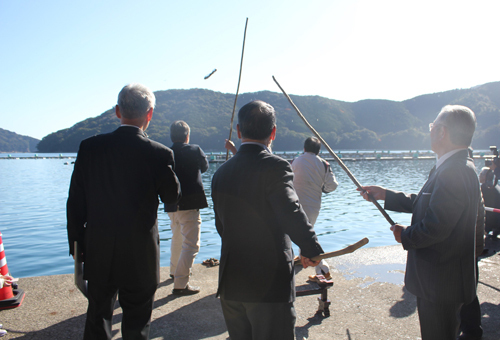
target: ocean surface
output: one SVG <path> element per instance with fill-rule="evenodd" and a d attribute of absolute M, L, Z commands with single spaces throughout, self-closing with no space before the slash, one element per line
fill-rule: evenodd
<path fill-rule="evenodd" d="M 0 226 L 8 267 L 14 277 L 26 277 L 46 275 L 73 273 L 73 258 L 69 256 L 66 229 L 66 203 L 70 179 L 73 169 L 72 159 L 0 159 Z M 316 224 L 315 229 L 323 248 L 327 252 L 340 249 L 365 237 L 369 238 L 370 242 L 366 247 L 386 246 L 395 244 L 389 224 L 373 204 L 362 199 L 353 183 L 337 163 L 332 162 L 332 168 L 339 183 L 337 190 L 332 193 L 323 195 L 322 208 Z M 345 162 L 347 166 L 362 185 L 378 185 L 407 192 L 418 192 L 426 180 L 428 173 L 434 164 L 434 160 L 378 160 L 370 161 Z M 210 184 L 213 173 L 217 170 L 219 164 L 211 164 L 209 170 L 203 174 L 203 180 L 209 204 L 208 208 L 201 210 L 202 223 L 201 232 L 201 248 L 196 260 L 197 264 L 211 257 L 220 258 L 220 239 L 215 228 L 210 191 Z M 161 266 L 169 266 L 171 232 L 169 219 L 160 202 L 158 214 L 159 218 L 161 257 Z M 394 221 L 406 225 L 410 223 L 410 214 L 388 212 Z M 58 157 L 60 154 L 38 154 L 39 157 Z M 476 160 L 476 166 L 479 170 L 484 164 L 484 160 Z M 12 157 L 25 157 L 31 154 L 11 154 Z M 75 156 L 75 154 L 66 154 L 63 156 Z M 2 158 L 8 157 L 3 153 Z"/>

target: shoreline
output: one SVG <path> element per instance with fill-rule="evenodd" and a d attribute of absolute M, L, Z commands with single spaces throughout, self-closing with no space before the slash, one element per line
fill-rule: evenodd
<path fill-rule="evenodd" d="M 358 161 L 393 160 L 435 160 L 435 156 L 433 152 L 429 150 L 417 150 L 411 151 L 399 150 L 361 151 L 350 150 L 348 151 L 339 151 L 335 154 L 343 161 L 351 162 Z M 7 157 L 1 156 L 0 160 L 26 160 L 59 159 L 76 159 L 76 155 L 66 155 L 62 154 L 51 156 L 47 153 L 39 155 L 35 154 L 28 156 L 19 156 L 19 152 L 14 155 L 8 154 Z M 222 163 L 226 161 L 226 152 L 207 152 L 206 155 L 209 163 Z M 291 162 L 303 152 L 297 151 L 274 151 L 273 153 Z M 493 158 L 493 155 L 489 155 L 482 151 L 480 152 L 475 152 L 474 159 L 483 159 L 485 160 Z M 318 156 L 328 161 L 335 163 L 336 159 L 331 156 L 328 152 L 322 151 Z"/>
<path fill-rule="evenodd" d="M 332 303 L 330 307 L 331 317 L 314 316 L 318 306 L 317 295 L 298 297 L 295 304 L 297 314 L 296 339 L 420 339 L 419 327 L 415 297 L 404 289 L 403 282 L 406 253 L 399 245 L 382 247 L 362 248 L 350 254 L 326 260 L 331 266 L 334 285 L 328 292 L 328 297 Z M 18 286 L 27 293 L 20 307 L 0 312 L 0 321 L 9 332 L 3 339 L 77 339 L 82 338 L 87 304 L 86 300 L 73 284 L 73 274 L 21 278 Z M 161 267 L 161 282 L 156 294 L 151 327 L 150 339 L 178 339 L 182 340 L 211 339 L 228 339 L 219 301 L 215 298 L 218 276 L 218 267 L 207 268 L 199 263 L 193 266 L 192 284 L 201 286 L 202 290 L 200 294 L 182 297 L 172 295 L 173 281 L 169 279 L 169 267 Z M 500 340 L 500 240 L 487 238 L 486 246 L 489 250 L 487 257 L 481 257 L 478 293 L 483 315 L 484 340 Z M 113 321 L 113 339 L 121 339 L 121 308 L 116 304 Z M 314 270 L 297 267 L 296 286 L 304 285 L 308 275 L 312 274 Z"/>

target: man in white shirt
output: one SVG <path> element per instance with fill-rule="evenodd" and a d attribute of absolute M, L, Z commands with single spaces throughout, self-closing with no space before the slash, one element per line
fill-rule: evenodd
<path fill-rule="evenodd" d="M 338 184 L 328 162 L 318 156 L 321 146 L 321 142 L 315 137 L 310 137 L 305 140 L 304 147 L 304 153 L 292 162 L 292 167 L 294 174 L 294 179 L 293 183 L 301 204 L 308 218 L 310 223 L 314 226 L 320 211 L 322 193 L 328 193 L 333 191 L 337 188 Z M 326 279 L 330 280 L 331 278 L 329 267 L 326 261 L 322 260 L 316 268 L 316 274 L 319 275 L 324 275 Z M 311 275 L 308 278 L 313 281 L 317 281 L 317 275 Z"/>

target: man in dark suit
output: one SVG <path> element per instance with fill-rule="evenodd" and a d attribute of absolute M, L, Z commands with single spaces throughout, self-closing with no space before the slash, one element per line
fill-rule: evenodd
<path fill-rule="evenodd" d="M 222 309 L 230 337 L 234 340 L 248 339 L 261 340 L 272 339 L 289 340 L 294 339 L 294 329 L 296 314 L 294 309 L 295 291 L 292 241 L 300 247 L 304 267 L 319 264 L 309 259 L 323 252 L 311 225 L 298 201 L 293 185 L 293 172 L 288 162 L 272 154 L 270 146 L 276 135 L 276 121 L 274 107 L 262 101 L 253 101 L 243 106 L 238 113 L 237 133 L 243 142 L 237 153 L 217 170 L 212 179 L 212 195 L 214 206 L 216 228 L 222 239 L 221 260 L 219 272 L 219 285 L 217 294 L 221 296 Z"/>
<path fill-rule="evenodd" d="M 175 171 L 182 188 L 182 199 L 176 204 L 166 204 L 165 209 L 171 221 L 172 238 L 171 243 L 170 274 L 174 281 L 173 295 L 190 295 L 199 293 L 199 288 L 188 284 L 192 266 L 200 248 L 200 238 L 201 218 L 199 210 L 208 206 L 201 178 L 201 174 L 208 169 L 208 162 L 203 151 L 198 145 L 188 144 L 190 139 L 190 129 L 188 124 L 181 119 L 172 123 L 170 129 L 170 136 L 173 143 L 171 148 L 174 152 L 175 162 Z"/>
<path fill-rule="evenodd" d="M 409 195 L 374 186 L 363 187 L 365 200 L 368 192 L 376 199 L 385 200 L 385 208 L 390 210 L 413 213 L 410 226 L 395 225 L 391 227 L 397 242 L 401 243 L 408 253 L 405 281 L 406 288 L 416 296 L 422 337 L 423 340 L 453 340 L 457 338 L 459 323 L 459 312 L 462 305 L 470 303 L 476 297 L 475 270 L 475 231 L 480 195 L 479 185 L 473 161 L 468 156 L 467 148 L 470 144 L 475 130 L 476 120 L 474 113 L 467 107 L 456 105 L 448 105 L 443 108 L 433 123 L 429 124 L 432 149 L 437 155 L 437 163 L 418 195 L 413 194 Z"/>
<path fill-rule="evenodd" d="M 172 151 L 163 145 L 148 139 L 144 131 L 152 118 L 156 96 L 146 87 L 139 84 L 129 84 L 121 90 L 116 107 L 116 116 L 121 120 L 121 127 L 111 133 L 91 137 L 81 142 L 71 181 L 67 206 L 67 226 L 70 254 L 74 255 L 74 242 L 78 242 L 78 249 L 82 249 L 84 261 L 84 277 L 88 282 L 88 308 L 84 339 L 111 339 L 112 316 L 117 295 L 123 312 L 122 325 L 122 339 L 148 339 L 150 323 L 155 291 L 159 282 L 159 238 L 157 221 L 158 195 L 164 203 L 174 203 L 180 198 L 180 186 L 173 170 L 174 160 Z"/>

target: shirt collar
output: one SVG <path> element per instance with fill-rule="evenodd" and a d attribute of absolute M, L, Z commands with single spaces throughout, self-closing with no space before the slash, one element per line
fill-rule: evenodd
<path fill-rule="evenodd" d="M 459 148 L 461 149 L 456 149 L 449 152 L 438 158 L 437 159 L 436 166 L 436 170 L 440 166 L 449 158 L 453 155 L 463 150 L 467 150 L 467 148 Z"/>
<path fill-rule="evenodd" d="M 125 126 L 130 127 L 134 127 L 138 129 L 143 130 L 138 127 L 138 126 L 126 124 L 122 124 L 120 125 L 121 127 Z"/>
<path fill-rule="evenodd" d="M 125 124 L 121 124 L 120 127 L 133 127 L 139 130 L 145 137 L 149 137 L 146 132 L 139 127 L 134 125 Z"/>
<path fill-rule="evenodd" d="M 265 145 L 261 143 L 255 142 L 245 142 L 240 145 L 242 145 L 251 144 L 260 146 L 267 151 L 267 152 L 272 153 L 270 149 Z"/>

